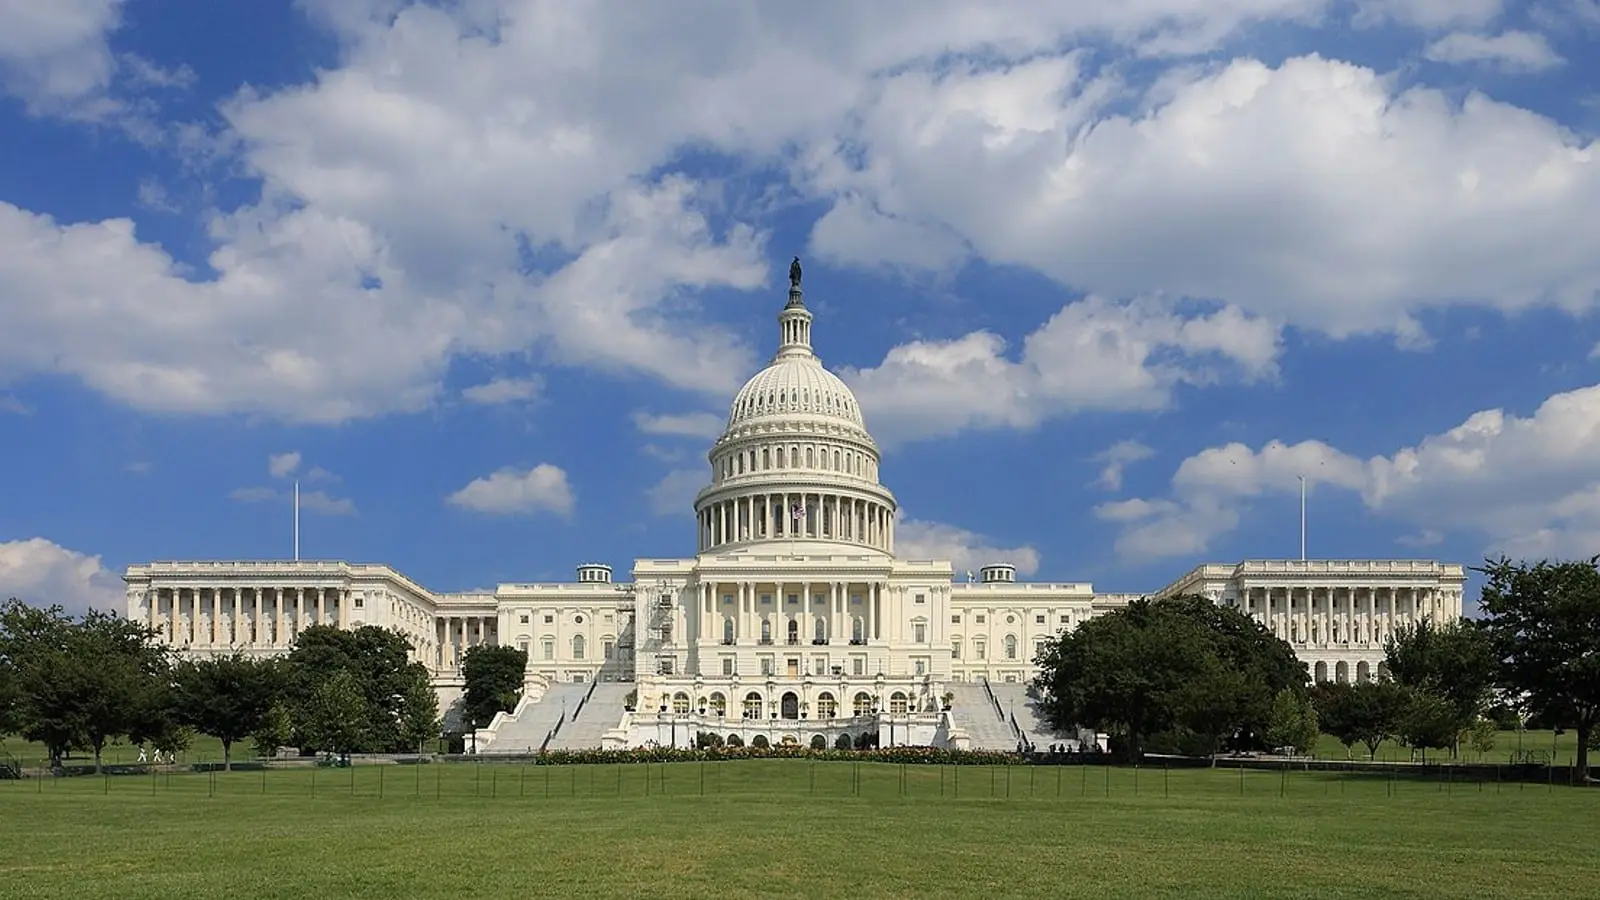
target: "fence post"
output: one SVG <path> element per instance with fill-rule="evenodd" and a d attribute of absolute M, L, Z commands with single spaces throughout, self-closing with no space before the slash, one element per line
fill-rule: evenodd
<path fill-rule="evenodd" d="M 378 796 L 380 800 L 383 799 L 384 793 L 384 766 L 380 764 L 378 768 L 379 785 L 378 786 Z"/>

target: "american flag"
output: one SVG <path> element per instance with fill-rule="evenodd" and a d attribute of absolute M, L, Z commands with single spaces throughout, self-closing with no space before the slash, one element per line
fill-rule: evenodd
<path fill-rule="evenodd" d="M 792 517 L 795 522 L 800 522 L 805 518 L 806 512 L 805 506 L 798 504 L 791 506 Z"/>

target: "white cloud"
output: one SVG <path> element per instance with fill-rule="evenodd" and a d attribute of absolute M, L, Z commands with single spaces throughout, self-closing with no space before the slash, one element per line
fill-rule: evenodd
<path fill-rule="evenodd" d="M 335 497 L 323 491 L 310 491 L 302 490 L 298 496 L 302 510 L 337 516 L 355 515 L 357 511 L 352 499 Z M 270 487 L 256 486 L 233 489 L 228 495 L 229 500 L 244 503 L 260 503 L 293 504 L 293 491 Z"/>
<path fill-rule="evenodd" d="M 1397 92 L 1389 78 L 1357 65 L 1312 56 L 1287 60 L 1275 68 L 1247 58 L 1214 67 L 1172 70 L 1127 113 L 1109 111 L 1107 97 L 1125 109 L 1130 99 L 1112 72 L 1088 79 L 1074 66 L 1045 59 L 1007 69 L 952 66 L 938 73 L 912 67 L 886 78 L 869 94 L 847 139 L 826 144 L 806 158 L 812 191 L 908 221 L 939 223 L 990 263 L 1028 266 L 1078 290 L 1109 297 L 1154 296 L 1214 298 L 1266 319 L 1336 336 L 1392 332 L 1420 345 L 1416 314 L 1456 303 L 1515 310 L 1546 303 L 1577 311 L 1594 307 L 1600 267 L 1588 236 L 1600 229 L 1600 170 L 1590 161 L 1595 151 L 1552 120 L 1475 93 L 1461 100 L 1422 85 Z M 852 258 L 904 261 L 895 239 L 874 248 L 862 233 Z"/>
<path fill-rule="evenodd" d="M 642 433 L 655 435 L 696 438 L 710 440 L 720 436 L 724 427 L 723 417 L 710 413 L 664 414 L 659 415 L 637 410 L 633 415 L 634 426 Z"/>
<path fill-rule="evenodd" d="M 0 87 L 24 100 L 33 112 L 53 111 L 89 99 L 108 87 L 117 64 L 107 45 L 107 36 L 120 25 L 123 0 L 0 0 Z"/>
<path fill-rule="evenodd" d="M 573 510 L 574 498 L 565 470 L 547 463 L 524 470 L 508 467 L 497 471 L 489 476 L 477 478 L 447 498 L 449 504 L 462 508 L 490 514 L 510 514 L 546 511 L 567 515 Z"/>
<path fill-rule="evenodd" d="M 1093 460 L 1104 464 L 1095 484 L 1105 489 L 1115 491 L 1121 489 L 1124 469 L 1129 465 L 1151 458 L 1155 454 L 1153 449 L 1137 441 L 1125 440 L 1113 445 L 1095 456 Z"/>
<path fill-rule="evenodd" d="M 124 585 L 119 575 L 105 568 L 100 557 L 68 549 L 43 538 L 34 538 L 0 543 L 0 599 L 16 598 L 36 606 L 60 605 L 77 615 L 91 608 L 119 612 L 125 609 Z"/>
<path fill-rule="evenodd" d="M 1417 549 L 1435 546 L 1443 542 L 1445 536 L 1442 532 L 1429 529 L 1425 529 L 1414 534 L 1405 535 L 1397 539 L 1397 542 L 1404 546 Z"/>
<path fill-rule="evenodd" d="M 543 387 L 543 380 L 536 377 L 523 378 L 496 378 L 486 383 L 469 387 L 462 391 L 462 396 L 469 402 L 482 405 L 495 405 L 535 400 L 541 394 Z"/>
<path fill-rule="evenodd" d="M 1010 548 L 999 547 L 992 539 L 948 524 L 914 520 L 901 514 L 895 525 L 895 554 L 902 559 L 926 559 L 949 560 L 957 572 L 975 571 L 983 565 L 1003 562 L 1013 564 L 1019 573 L 1026 576 L 1037 572 L 1040 559 L 1038 550 L 1028 545 Z"/>
<path fill-rule="evenodd" d="M 1484 552 L 1530 557 L 1591 555 L 1600 551 L 1600 389 L 1600 385 L 1553 395 L 1525 418 L 1496 408 L 1473 413 L 1458 426 L 1387 455 L 1361 460 L 1315 440 L 1289 445 L 1275 441 L 1256 451 L 1239 443 L 1208 449 L 1186 459 L 1173 477 L 1171 498 L 1121 501 L 1098 508 L 1099 517 L 1124 526 L 1116 546 L 1124 555 L 1147 558 L 1204 552 L 1215 539 L 1234 530 L 1252 500 L 1272 495 L 1289 496 L 1298 489 L 1297 475 L 1305 474 L 1311 491 L 1323 486 L 1357 493 L 1371 512 L 1411 524 L 1421 530 L 1401 540 L 1406 546 L 1431 547 L 1452 532 L 1471 531 L 1483 540 Z"/>
<path fill-rule="evenodd" d="M 1503 9 L 1503 0 L 1356 0 L 1356 11 L 1352 22 L 1358 27 L 1368 27 L 1391 23 L 1432 30 L 1454 27 L 1476 27 L 1486 25 L 1498 18 Z"/>
<path fill-rule="evenodd" d="M 1230 374 L 1252 379 L 1274 376 L 1280 336 L 1272 325 L 1228 307 L 1204 316 L 1184 317 L 1151 300 L 1117 304 L 1092 297 L 1068 305 L 1022 341 L 1021 355 L 1012 360 L 1002 337 L 983 330 L 954 339 L 918 341 L 894 347 L 876 368 L 840 371 L 855 393 L 875 437 L 889 446 L 904 440 L 953 434 L 966 429 L 1029 428 L 1055 415 L 1091 410 L 1164 409 L 1170 402 L 1172 388 L 1181 383 L 1206 384 Z"/>
<path fill-rule="evenodd" d="M 668 472 L 661 480 L 646 491 L 646 496 L 652 510 L 656 515 L 667 516 L 690 515 L 693 511 L 693 501 L 698 492 L 708 484 L 709 478 L 708 471 L 704 467 L 679 469 Z"/>
<path fill-rule="evenodd" d="M 1542 34 L 1524 31 L 1508 31 L 1494 36 L 1459 32 L 1448 35 L 1430 44 L 1424 52 L 1426 58 L 1438 62 L 1461 64 L 1485 64 L 1512 72 L 1536 72 L 1562 65 L 1564 59 L 1553 50 Z"/>
<path fill-rule="evenodd" d="M 275 478 L 285 478 L 295 473 L 299 468 L 303 458 L 299 452 L 286 452 L 269 456 L 268 463 L 268 470 L 270 475 Z"/>
<path fill-rule="evenodd" d="M 0 413 L 8 413 L 18 415 L 30 415 L 33 410 L 17 397 L 9 394 L 0 394 Z"/>
<path fill-rule="evenodd" d="M 711 185 L 670 173 L 685 147 L 787 171 L 807 200 L 835 201 L 811 237 L 818 252 L 860 264 L 942 269 L 968 256 L 1034 268 L 1079 291 L 1110 297 L 1211 297 L 1265 319 L 1331 332 L 1412 330 L 1416 310 L 1466 300 L 1510 309 L 1555 300 L 1575 309 L 1591 304 L 1600 269 L 1584 238 L 1595 231 L 1600 188 L 1581 147 L 1553 123 L 1508 105 L 1416 89 L 1397 96 L 1378 73 L 1318 58 L 1183 69 L 1140 98 L 1113 65 L 1097 75 L 1059 48 L 1094 42 L 1149 55 L 1215 50 L 1256 22 L 1314 22 L 1335 6 L 1328 0 L 1161 0 L 1100 4 L 1035 2 L 988 10 L 955 0 L 828 5 L 805 12 L 709 3 L 700 16 L 649 3 L 625 17 L 585 6 L 554 15 L 528 2 L 438 4 L 309 0 L 301 5 L 338 40 L 337 65 L 298 85 L 240 92 L 222 108 L 227 130 L 207 142 L 238 151 L 228 162 L 260 181 L 260 198 L 206 222 L 214 248 L 204 267 L 186 265 L 137 235 L 129 219 L 66 223 L 0 203 L 0 379 L 60 372 L 139 410 L 194 413 L 246 412 L 300 422 L 331 422 L 429 407 L 457 355 L 635 374 L 723 398 L 757 359 L 744 339 L 707 324 L 696 299 L 704 290 L 766 287 L 765 232 L 743 223 L 758 216 Z M 1078 408 L 1158 407 L 1173 366 L 1149 384 L 1114 383 L 1107 402 L 1056 389 L 1039 364 L 1043 402 L 1004 398 L 999 415 L 957 409 L 955 419 L 1019 424 Z M 4 2 L 10 16 L 46 9 L 102 10 L 14 47 L 67 47 L 86 60 L 101 55 L 116 4 Z M 1366 3 L 1370 18 L 1482 28 L 1484 4 Z M 941 350 L 987 354 L 998 369 L 1010 365 L 983 335 Z M 148 85 L 175 79 L 129 71 Z M 1150 379 L 1127 364 L 1116 375 Z"/>

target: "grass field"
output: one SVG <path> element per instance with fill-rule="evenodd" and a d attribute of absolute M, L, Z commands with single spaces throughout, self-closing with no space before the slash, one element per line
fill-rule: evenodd
<path fill-rule="evenodd" d="M 1475 781 L 1430 782 L 1331 774 L 1070 767 L 942 767 L 767 760 L 642 766 L 527 766 L 512 764 L 377 765 L 338 769 L 0 781 L 0 897 L 155 898 L 242 896 L 266 898 L 527 896 L 592 897 L 755 895 L 838 897 L 1439 897 L 1573 897 L 1590 895 L 1600 876 L 1600 848 L 1592 838 L 1600 813 L 1600 791 Z"/>
<path fill-rule="evenodd" d="M 1574 761 L 1576 746 L 1575 735 L 1569 731 L 1558 735 L 1548 730 L 1518 733 L 1514 731 L 1499 732 L 1494 750 L 1483 755 L 1463 748 L 1461 761 L 1474 762 L 1507 763 L 1518 748 L 1551 751 L 1553 765 L 1570 765 Z M 32 767 L 48 756 L 41 745 L 12 738 L 0 740 L 0 760 L 9 755 Z M 196 735 L 188 751 L 178 754 L 179 763 L 218 761 L 223 757 L 220 741 L 203 735 Z M 1321 736 L 1314 755 L 1318 758 L 1334 760 L 1368 759 L 1365 745 L 1356 745 L 1350 752 L 1329 734 Z M 106 747 L 104 759 L 107 764 L 133 763 L 138 757 L 138 748 L 123 743 Z M 1386 741 L 1378 747 L 1377 756 L 1378 761 L 1408 761 L 1411 757 L 1410 750 L 1392 741 Z M 235 747 L 235 759 L 247 759 L 253 754 L 247 742 Z M 1430 752 L 1429 761 L 1443 761 L 1449 754 Z M 74 760 L 87 761 L 81 752 L 74 755 Z"/>

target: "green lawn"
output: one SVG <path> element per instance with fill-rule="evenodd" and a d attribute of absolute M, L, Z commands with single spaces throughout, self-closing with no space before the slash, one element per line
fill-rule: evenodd
<path fill-rule="evenodd" d="M 1600 876 L 1593 824 L 1600 819 L 1600 791 L 1547 786 L 1250 771 L 1018 767 L 954 768 L 769 760 L 703 764 L 543 767 L 506 763 L 359 766 L 353 769 L 0 781 L 0 897 L 12 898 L 365 897 L 551 896 L 556 897 L 751 896 L 888 897 L 1207 897 L 1572 897 L 1589 895 Z"/>

